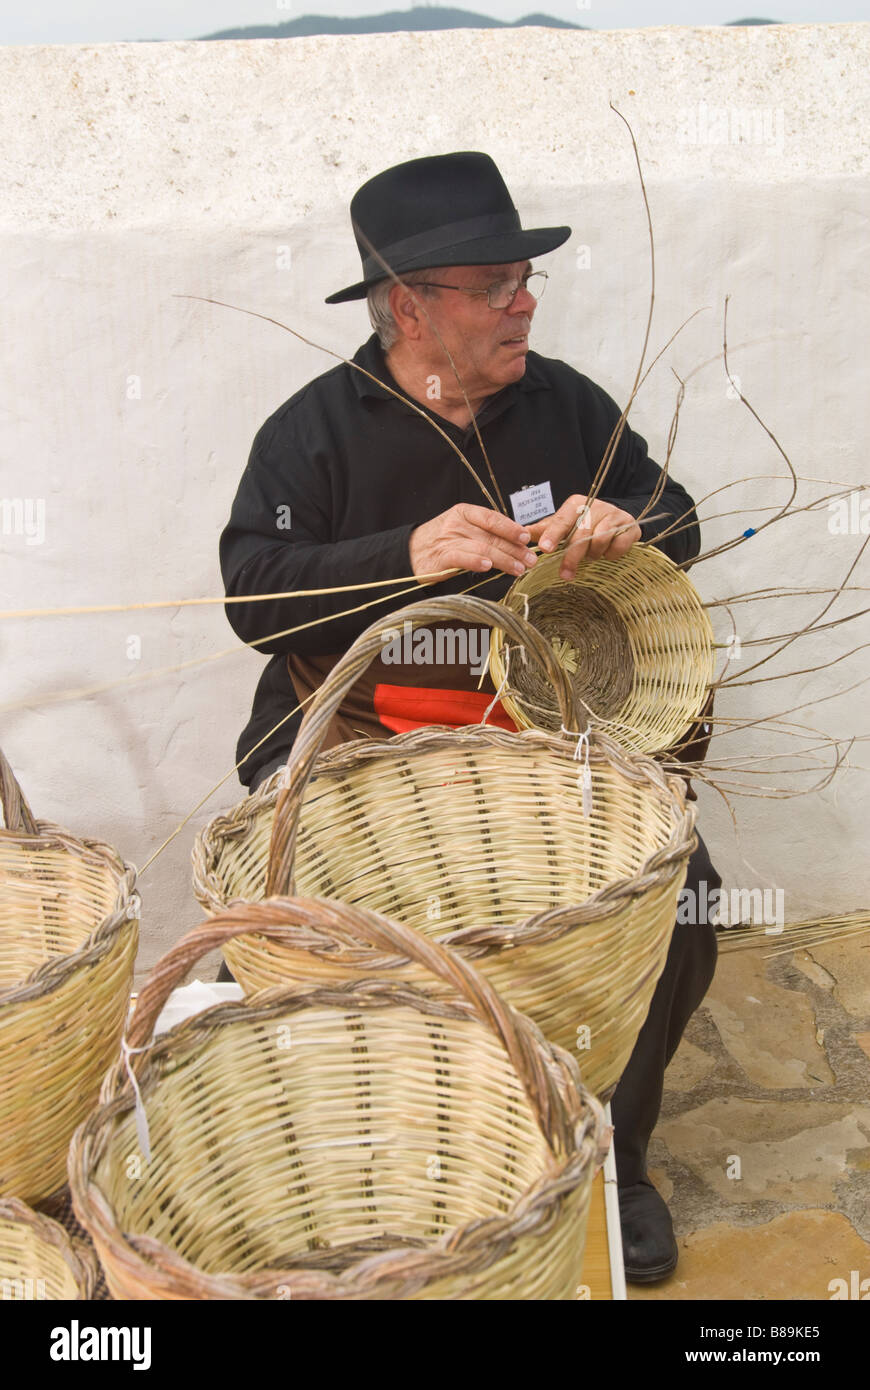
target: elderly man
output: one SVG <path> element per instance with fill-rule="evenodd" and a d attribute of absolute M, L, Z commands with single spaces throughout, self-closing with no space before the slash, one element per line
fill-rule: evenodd
<path fill-rule="evenodd" d="M 559 572 L 567 580 L 587 558 L 623 555 L 637 540 L 653 540 L 676 517 L 695 523 L 660 542 L 677 562 L 698 554 L 700 539 L 691 497 L 670 477 L 653 509 L 659 519 L 638 521 L 662 475 L 641 437 L 626 427 L 600 496 L 586 509 L 586 495 L 620 412 L 606 392 L 568 365 L 536 355 L 528 346 L 531 325 L 547 276 L 531 262 L 566 241 L 570 227 L 525 230 L 497 167 L 485 154 L 466 152 L 409 161 L 375 176 L 352 199 L 351 213 L 364 274 L 359 282 L 329 297 L 330 304 L 366 298 L 374 333 L 352 359 L 308 383 L 272 415 L 258 433 L 219 547 L 227 595 L 240 596 L 396 581 L 381 588 L 226 607 L 237 635 L 273 655 L 258 684 L 250 722 L 238 742 L 243 781 L 253 789 L 287 758 L 300 719 L 284 720 L 289 709 L 316 689 L 339 657 L 376 615 L 413 602 L 414 577 L 431 594 L 457 593 L 485 577 L 477 593 L 497 600 L 537 560 L 532 545 L 551 552 L 568 537 Z M 646 1150 L 660 1107 L 664 1070 L 712 977 L 716 951 L 713 927 L 677 925 L 647 1020 L 612 1102 L 626 1272 L 630 1280 L 647 1283 L 667 1276 L 677 1262 L 670 1212 L 646 1175 Z M 422 667 L 400 644 L 371 665 L 334 719 L 328 742 L 387 735 L 429 723 L 459 725 L 479 721 L 496 692 L 455 644 L 450 658 Z M 690 863 L 687 888 L 722 884 L 701 841 Z M 513 727 L 499 704 L 490 721 Z"/>

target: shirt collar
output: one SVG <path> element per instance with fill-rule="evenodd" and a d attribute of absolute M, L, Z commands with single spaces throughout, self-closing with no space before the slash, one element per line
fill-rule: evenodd
<path fill-rule="evenodd" d="M 544 373 L 538 355 L 531 351 L 527 356 L 525 373 L 519 381 L 511 384 L 487 399 L 481 412 L 502 393 L 526 392 L 551 388 L 551 384 Z M 357 351 L 352 360 L 381 381 L 389 380 L 394 389 L 399 389 L 390 376 L 377 335 L 373 334 Z M 367 397 L 378 397 L 391 400 L 396 398 L 380 383 L 373 381 L 362 372 L 350 369 L 354 387 L 360 399 Z"/>

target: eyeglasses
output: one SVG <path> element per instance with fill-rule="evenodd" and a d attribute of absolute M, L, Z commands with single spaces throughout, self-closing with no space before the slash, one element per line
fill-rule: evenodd
<path fill-rule="evenodd" d="M 511 306 L 521 287 L 527 290 L 537 301 L 542 298 L 548 276 L 546 271 L 530 272 L 521 279 L 498 282 L 485 289 L 468 289 L 464 287 L 432 282 L 417 282 L 431 287 L 455 290 L 470 296 L 486 295 L 489 308 L 496 310 L 505 309 Z"/>

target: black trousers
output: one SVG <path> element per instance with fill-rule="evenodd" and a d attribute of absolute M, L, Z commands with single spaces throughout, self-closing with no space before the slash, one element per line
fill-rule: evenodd
<path fill-rule="evenodd" d="M 646 1178 L 646 1150 L 660 1111 L 665 1069 L 676 1051 L 689 1018 L 702 1001 L 714 976 L 717 954 L 716 932 L 711 924 L 675 924 L 664 971 L 658 982 L 648 1013 L 628 1063 L 610 1102 L 614 1129 L 614 1148 L 619 1186 L 630 1186 Z M 708 895 L 722 886 L 722 880 L 713 866 L 705 844 L 699 834 L 697 847 L 690 857 L 684 891 L 695 893 L 694 902 L 699 902 L 699 883 L 706 881 Z M 251 792 L 286 760 L 287 753 L 268 762 L 252 779 Z M 233 977 L 223 961 L 217 979 L 221 982 L 231 982 Z"/>
<path fill-rule="evenodd" d="M 702 1001 L 714 975 L 717 956 L 716 930 L 710 923 L 695 923 L 690 913 L 691 924 L 676 923 L 663 973 L 658 982 L 648 1013 L 628 1063 L 610 1103 L 614 1130 L 614 1149 L 619 1187 L 631 1186 L 646 1178 L 646 1148 L 658 1119 L 662 1098 L 665 1069 L 676 1051 L 689 1018 Z M 695 904 L 699 901 L 699 883 L 706 881 L 708 894 L 722 886 L 722 879 L 713 866 L 701 836 L 689 862 L 684 892 L 693 891 Z"/>

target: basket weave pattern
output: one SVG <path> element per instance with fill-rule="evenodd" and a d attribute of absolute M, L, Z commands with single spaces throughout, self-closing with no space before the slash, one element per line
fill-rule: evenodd
<path fill-rule="evenodd" d="M 4 1076 L 0 1093 L 0 1192 L 36 1204 L 65 1183 L 67 1145 L 73 1131 L 97 1099 L 101 1078 L 115 1056 L 126 1014 L 138 939 L 138 902 L 134 893 L 135 875 L 110 846 L 96 840 L 78 840 L 52 823 L 35 821 L 5 758 L 0 751 L 0 784 L 6 829 L 0 831 L 0 1057 Z"/>
<path fill-rule="evenodd" d="M 32 1210 L 17 1198 L 0 1199 L 0 1299 L 90 1300 L 93 1296 L 97 1275 L 96 1258 L 82 1241 L 72 1240 L 58 1223 Z"/>
<path fill-rule="evenodd" d="M 536 566 L 515 582 L 502 602 L 505 608 L 526 615 L 556 648 L 578 701 L 596 724 L 625 746 L 646 753 L 663 752 L 681 741 L 705 705 L 715 666 L 714 638 L 709 618 L 691 581 L 662 551 L 650 544 L 634 546 L 618 560 L 599 559 L 583 562 L 572 582 L 559 580 L 562 552 L 540 557 Z M 506 641 L 506 631 L 495 628 L 491 639 L 490 668 L 496 688 L 507 682 L 502 704 L 519 727 L 559 730 L 559 708 L 538 666 L 523 662 Z"/>
<path fill-rule="evenodd" d="M 77 1131 L 70 1149 L 70 1183 L 77 1216 L 93 1237 L 115 1298 L 319 1299 L 574 1298 L 581 1273 L 590 1187 L 608 1136 L 600 1106 L 582 1090 L 576 1064 L 505 1003 L 469 964 L 395 922 L 333 902 L 273 898 L 261 904 L 241 904 L 190 933 L 158 963 L 141 993 L 128 1038 L 132 1048 L 145 1046 L 164 1000 L 198 957 L 237 934 L 255 931 L 302 954 L 369 946 L 413 958 L 424 973 L 439 975 L 449 996 L 382 979 L 267 993 L 209 1010 L 177 1026 L 133 1059 L 148 1121 L 152 1159 L 133 1172 L 130 1160 L 138 1154 L 132 1087 L 120 1065 L 107 1078 L 103 1103 Z"/>
<path fill-rule="evenodd" d="M 454 730 L 427 728 L 380 742 L 358 741 L 317 756 L 322 734 L 345 691 L 377 650 L 382 624 L 375 624 L 350 650 L 317 692 L 293 749 L 286 792 L 277 773 L 228 815 L 215 818 L 198 839 L 194 854 L 194 890 L 206 911 L 218 912 L 232 899 L 258 900 L 272 887 L 359 904 L 401 921 L 472 958 L 509 1002 L 533 1018 L 550 1040 L 579 1054 L 585 1083 L 602 1097 L 611 1093 L 634 1045 L 664 962 L 693 839 L 694 810 L 685 806 L 683 785 L 650 760 L 628 754 L 608 737 L 594 733 L 590 740 L 591 812 L 582 814 L 575 740 L 534 730 L 518 734 L 477 726 Z M 326 982 L 377 969 L 419 983 L 419 975 L 403 961 L 363 952 L 294 958 L 282 945 L 241 937 L 225 948 L 230 968 L 248 992 L 287 979 Z M 566 728 L 576 722 L 567 681 L 549 645 L 518 617 L 483 601 L 465 598 L 414 604 L 398 617 L 420 622 L 448 616 L 491 624 L 497 615 L 552 675 Z"/>

